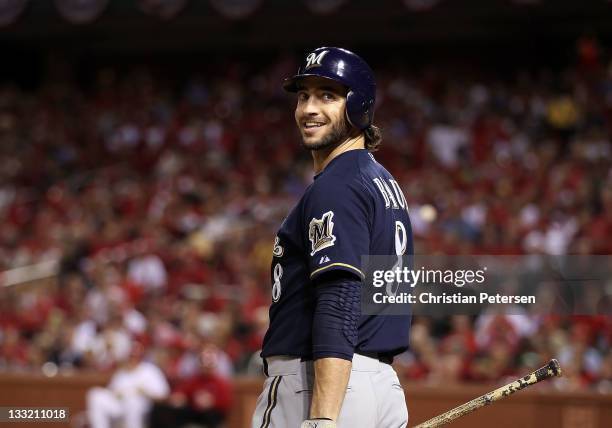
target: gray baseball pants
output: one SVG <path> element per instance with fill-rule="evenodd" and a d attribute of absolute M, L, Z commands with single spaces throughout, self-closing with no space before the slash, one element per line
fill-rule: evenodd
<path fill-rule="evenodd" d="M 403 389 L 392 366 L 369 357 L 355 354 L 348 386 L 336 428 L 406 428 L 408 420 L 408 413 Z M 308 419 L 313 387 L 314 369 L 312 361 L 301 362 L 299 358 L 289 357 L 273 357 L 267 359 L 267 377 L 262 392 L 257 401 L 256 409 L 252 421 L 252 428 L 299 428 L 303 420 Z"/>

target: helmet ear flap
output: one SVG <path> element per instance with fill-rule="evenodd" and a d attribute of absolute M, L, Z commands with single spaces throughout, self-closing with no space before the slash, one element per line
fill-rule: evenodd
<path fill-rule="evenodd" d="M 359 93 L 351 90 L 348 91 L 346 98 L 346 112 L 349 123 L 353 126 L 361 130 L 366 129 L 371 123 L 371 112 L 373 102 L 369 101 Z"/>

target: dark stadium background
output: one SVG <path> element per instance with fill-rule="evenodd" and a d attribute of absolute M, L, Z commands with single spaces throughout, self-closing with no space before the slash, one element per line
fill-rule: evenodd
<path fill-rule="evenodd" d="M 345 1 L 329 13 L 313 12 L 311 5 L 320 2 L 263 0 L 245 17 L 229 18 L 211 1 L 189 1 L 175 17 L 162 18 L 143 12 L 138 1 L 114 0 L 93 21 L 75 25 L 59 14 L 55 2 L 31 0 L 14 22 L 0 25 L 0 406 L 70 406 L 73 426 L 83 426 L 86 389 L 106 383 L 124 353 L 101 359 L 92 350 L 74 349 L 73 333 L 84 325 L 96 325 L 91 342 L 105 332 L 143 344 L 173 384 L 197 371 L 198 355 L 206 348 L 234 390 L 227 427 L 245 427 L 261 385 L 256 354 L 265 326 L 270 287 L 268 262 L 276 228 L 311 177 L 308 154 L 301 149 L 293 123 L 292 100 L 280 90 L 281 79 L 294 71 L 303 52 L 320 45 L 344 46 L 360 53 L 373 65 L 381 90 L 376 118 L 386 132 L 379 157 L 400 180 L 416 222 L 416 249 L 422 253 L 530 254 L 551 252 L 546 236 L 557 227 L 576 225 L 561 253 L 612 254 L 612 1 L 531 0 Z M 459 421 L 455 426 L 604 427 L 612 424 L 612 319 L 609 312 L 596 316 L 497 318 L 414 319 L 412 352 L 399 359 L 396 369 L 404 376 L 411 426 L 542 365 L 549 358 L 559 358 L 567 376 L 524 392 Z M 432 129 L 445 124 L 468 135 L 454 166 L 444 165 L 428 143 Z M 155 268 L 164 267 L 163 286 L 137 284 L 129 263 L 153 255 Z M 151 215 L 152 201 L 169 208 L 170 213 Z M 0 24 L 10 3 L 0 1 Z M 91 219 L 93 225 L 77 225 L 79 216 Z M 148 133 L 161 126 L 161 142 Z M 408 3 L 431 6 L 414 10 Z"/>

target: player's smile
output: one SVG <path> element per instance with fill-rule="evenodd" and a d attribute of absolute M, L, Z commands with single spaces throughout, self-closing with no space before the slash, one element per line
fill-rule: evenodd
<path fill-rule="evenodd" d="M 318 122 L 308 121 L 306 122 L 304 122 L 303 127 L 307 129 L 318 128 L 325 125 L 326 124 L 322 122 Z"/>
<path fill-rule="evenodd" d="M 302 125 L 302 132 L 303 134 L 312 135 L 316 133 L 318 131 L 325 127 L 326 123 L 322 122 L 312 121 L 305 121 Z"/>

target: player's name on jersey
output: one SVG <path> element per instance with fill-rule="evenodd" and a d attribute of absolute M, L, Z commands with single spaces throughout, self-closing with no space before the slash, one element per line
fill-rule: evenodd
<path fill-rule="evenodd" d="M 532 295 L 515 295 L 491 294 L 483 292 L 476 294 L 472 294 L 468 295 L 460 293 L 448 293 L 436 294 L 429 292 L 423 292 L 415 294 L 409 293 L 398 293 L 394 295 L 390 295 L 381 292 L 379 293 L 374 293 L 372 297 L 375 304 L 477 304 L 536 304 L 536 297 Z"/>

